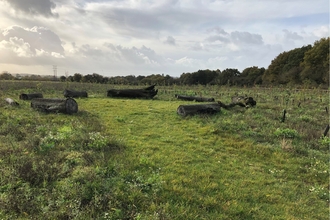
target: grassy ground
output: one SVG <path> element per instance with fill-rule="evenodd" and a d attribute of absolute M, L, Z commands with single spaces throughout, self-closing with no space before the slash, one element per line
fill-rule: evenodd
<path fill-rule="evenodd" d="M 29 84 L 29 89 L 11 81 L 12 85 L 1 83 L 1 100 L 7 97 L 15 98 L 21 93 L 38 91 L 44 93 L 46 97 L 61 97 L 62 89 L 68 86 L 89 91 L 90 98 L 78 99 L 79 113 L 72 115 L 39 113 L 31 109 L 28 101 L 19 101 L 20 107 L 12 107 L 1 101 L 0 124 L 0 207 L 0 218 L 7 219 L 193 219 L 327 219 L 329 214 L 329 136 L 322 138 L 323 132 L 330 119 L 325 107 L 329 108 L 329 95 L 327 91 L 252 88 L 248 89 L 209 87 L 159 87 L 159 92 L 154 100 L 122 99 L 105 98 L 106 89 L 114 86 L 86 84 L 49 84 L 43 83 Z M 210 116 L 196 116 L 183 118 L 175 113 L 180 104 L 192 104 L 174 99 L 174 93 L 211 97 L 228 104 L 232 95 L 236 94 L 253 96 L 257 101 L 257 107 L 247 109 L 238 107 L 228 110 L 222 109 L 219 114 Z M 281 122 L 283 109 L 287 111 L 285 122 Z"/>

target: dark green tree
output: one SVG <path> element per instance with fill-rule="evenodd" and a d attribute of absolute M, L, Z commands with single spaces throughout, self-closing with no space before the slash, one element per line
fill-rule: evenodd
<path fill-rule="evenodd" d="M 301 80 L 303 81 L 308 80 L 312 82 L 314 82 L 318 84 L 329 84 L 329 38 L 330 40 L 329 36 L 328 38 L 323 38 L 315 42 L 313 46 L 309 51 L 305 53 L 304 59 L 301 65 L 303 68 L 303 70 L 301 74 Z"/>
<path fill-rule="evenodd" d="M 60 79 L 61 82 L 65 82 L 67 78 L 65 76 L 61 76 Z"/>
<path fill-rule="evenodd" d="M 273 85 L 293 83 L 299 83 L 299 77 L 301 70 L 299 67 L 304 59 L 305 53 L 313 47 L 309 45 L 294 49 L 280 54 L 272 61 L 262 78 L 264 84 L 268 85 L 273 84 Z"/>
<path fill-rule="evenodd" d="M 80 73 L 75 73 L 73 76 L 73 81 L 76 82 L 81 82 L 81 81 L 83 77 Z"/>
<path fill-rule="evenodd" d="M 250 86 L 257 85 L 262 83 L 262 77 L 265 72 L 265 68 L 259 68 L 256 66 L 252 66 L 254 67 L 249 67 L 243 70 L 241 74 L 236 78 L 235 84 L 239 86 Z"/>
<path fill-rule="evenodd" d="M 6 71 L 5 71 L 1 74 L 0 75 L 0 80 L 13 80 L 15 77 Z"/>
<path fill-rule="evenodd" d="M 218 77 L 217 81 L 219 85 L 234 85 L 235 82 L 237 78 L 240 74 L 240 71 L 237 69 L 228 68 L 224 70 L 218 75 Z"/>

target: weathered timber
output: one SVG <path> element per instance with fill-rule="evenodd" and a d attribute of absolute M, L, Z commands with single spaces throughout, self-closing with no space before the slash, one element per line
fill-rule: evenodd
<path fill-rule="evenodd" d="M 78 111 L 78 106 L 77 102 L 73 99 L 72 98 L 62 99 L 49 99 L 37 98 L 31 100 L 31 107 L 37 110 L 49 113 L 61 113 L 70 114 L 77 113 Z"/>
<path fill-rule="evenodd" d="M 215 99 L 213 98 L 200 97 L 196 96 L 191 96 L 181 95 L 175 94 L 175 97 L 178 99 L 188 101 L 204 102 L 215 102 Z"/>
<path fill-rule="evenodd" d="M 218 103 L 208 103 L 210 104 L 205 104 L 187 105 L 180 105 L 177 109 L 177 114 L 184 116 L 200 114 L 215 114 L 219 112 L 221 107 Z"/>
<path fill-rule="evenodd" d="M 23 100 L 31 100 L 35 98 L 43 98 L 43 95 L 40 93 L 35 93 L 27 94 L 23 93 L 21 94 L 20 94 L 19 98 Z"/>
<path fill-rule="evenodd" d="M 238 106 L 245 107 L 252 107 L 256 105 L 256 101 L 251 97 L 243 96 L 234 96 L 231 98 L 232 102 L 231 104 L 240 105 Z"/>
<path fill-rule="evenodd" d="M 5 101 L 10 105 L 14 106 L 18 106 L 20 104 L 18 103 L 12 99 L 10 98 L 5 98 Z"/>
<path fill-rule="evenodd" d="M 86 98 L 88 97 L 88 93 L 85 91 L 78 91 L 65 89 L 63 93 L 64 97 L 69 98 L 67 97 L 76 98 L 82 98 L 86 97 Z"/>
<path fill-rule="evenodd" d="M 155 85 L 153 85 L 143 89 L 111 89 L 107 91 L 107 96 L 110 97 L 130 98 L 143 98 L 150 99 L 154 97 L 158 93 L 158 89 L 156 90 L 154 89 Z"/>
<path fill-rule="evenodd" d="M 286 116 L 286 114 L 287 112 L 284 108 L 282 117 L 281 122 L 285 122 Z"/>
<path fill-rule="evenodd" d="M 323 136 L 327 136 L 329 131 L 329 124 L 328 124 L 324 131 Z"/>
<path fill-rule="evenodd" d="M 251 97 L 238 96 L 234 96 L 233 98 L 232 96 L 232 103 L 228 104 L 225 104 L 219 101 L 218 100 L 218 104 L 222 107 L 226 109 L 229 109 L 235 106 L 245 107 L 247 108 L 251 106 L 253 106 L 252 107 L 256 105 L 256 101 Z"/>

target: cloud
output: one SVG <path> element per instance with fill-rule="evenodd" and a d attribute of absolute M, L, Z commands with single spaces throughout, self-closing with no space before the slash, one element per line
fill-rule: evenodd
<path fill-rule="evenodd" d="M 120 45 L 115 46 L 111 44 L 107 44 L 107 47 L 111 49 L 111 50 L 110 54 L 108 51 L 108 54 L 115 58 L 117 60 L 128 62 L 133 64 L 140 65 L 146 64 L 148 65 L 161 64 L 165 61 L 161 56 L 157 55 L 155 51 L 143 45 L 143 46 L 139 48 L 135 47 L 130 48 L 124 47 Z"/>
<path fill-rule="evenodd" d="M 324 36 L 329 36 L 330 34 L 330 27 L 328 26 L 320 26 L 322 27 L 315 28 L 312 33 L 319 38 L 326 37 Z"/>
<path fill-rule="evenodd" d="M 31 52 L 30 45 L 23 40 L 16 37 L 12 37 L 7 41 L 1 41 L 0 44 L 0 48 L 8 50 L 13 52 L 19 57 L 30 57 L 34 55 L 35 54 Z"/>
<path fill-rule="evenodd" d="M 213 43 L 211 42 L 216 42 L 218 41 L 224 43 L 229 43 L 231 41 L 230 37 L 218 35 L 214 35 L 207 37 L 205 40 L 208 42 Z"/>
<path fill-rule="evenodd" d="M 196 42 L 195 44 L 191 46 L 191 49 L 195 51 L 198 51 L 205 50 L 205 47 L 203 43 L 201 42 Z"/>
<path fill-rule="evenodd" d="M 2 31 L 2 37 L 0 33 L 0 35 L 2 40 L 10 42 L 12 38 L 16 38 L 20 39 L 29 45 L 29 48 L 32 54 L 35 54 L 35 49 L 42 50 L 52 53 L 50 52 L 55 52 L 60 54 L 64 54 L 64 48 L 62 47 L 60 38 L 53 32 L 47 28 L 41 27 L 24 28 L 19 26 L 12 26 L 3 30 Z"/>
<path fill-rule="evenodd" d="M 228 33 L 218 26 L 212 28 L 210 28 L 206 31 L 209 33 L 215 32 L 217 35 L 228 35 Z"/>
<path fill-rule="evenodd" d="M 285 29 L 283 30 L 285 39 L 292 40 L 302 40 L 303 38 L 303 37 L 299 35 L 295 32 L 289 31 Z"/>
<path fill-rule="evenodd" d="M 13 26 L 3 29 L 0 33 L 0 50 L 2 54 L 6 54 L 6 56 L 0 56 L 0 63 L 4 64 L 23 65 L 29 66 L 42 65 L 49 65 L 52 63 L 56 62 L 60 59 L 65 59 L 64 52 L 61 42 L 58 36 L 53 32 L 45 28 L 41 27 L 25 28 L 18 26 Z"/>
<path fill-rule="evenodd" d="M 166 40 L 165 39 L 164 43 L 167 44 L 175 46 L 176 43 L 174 37 L 170 36 L 168 36 Z"/>
<path fill-rule="evenodd" d="M 9 3 L 13 8 L 15 11 L 19 11 L 27 14 L 38 15 L 42 15 L 47 17 L 51 16 L 54 17 L 58 17 L 58 14 L 52 12 L 52 11 L 56 6 L 56 5 L 53 1 L 49 0 L 3 0 Z"/>
<path fill-rule="evenodd" d="M 235 31 L 230 33 L 232 41 L 238 43 L 259 45 L 263 44 L 263 40 L 261 35 L 257 34 L 252 34 L 248 32 L 243 32 Z"/>

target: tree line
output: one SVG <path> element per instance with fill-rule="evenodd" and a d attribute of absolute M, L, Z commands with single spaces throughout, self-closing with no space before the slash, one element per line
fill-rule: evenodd
<path fill-rule="evenodd" d="M 241 72 L 237 69 L 229 68 L 222 70 L 200 70 L 190 73 L 183 73 L 178 77 L 172 77 L 168 75 L 160 74 L 154 74 L 147 76 L 137 76 L 133 75 L 123 76 L 106 77 L 96 73 L 84 75 L 77 73 L 71 76 L 62 76 L 56 80 L 74 82 L 99 83 L 134 85 L 148 84 L 167 85 L 217 85 L 240 86 L 253 86 L 257 85 L 266 86 L 290 85 L 295 86 L 302 84 L 315 87 L 320 86 L 328 87 L 329 83 L 329 43 L 330 37 L 314 41 L 314 45 L 309 45 L 305 46 L 281 53 L 275 58 L 271 62 L 267 69 L 256 66 L 246 68 Z M 21 77 L 15 77 L 4 71 L 0 76 L 0 80 L 13 79 L 36 80 L 55 80 L 50 77 L 33 76 Z"/>

